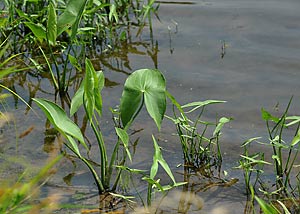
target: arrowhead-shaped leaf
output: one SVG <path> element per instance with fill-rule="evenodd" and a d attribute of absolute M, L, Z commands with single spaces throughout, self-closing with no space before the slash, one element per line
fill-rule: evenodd
<path fill-rule="evenodd" d="M 72 26 L 72 39 L 76 35 L 79 22 L 82 16 L 87 0 L 69 0 L 66 8 L 64 12 L 58 17 L 57 24 L 57 36 L 58 36 L 64 31 L 70 27 Z"/>
<path fill-rule="evenodd" d="M 101 90 L 103 89 L 104 85 L 105 78 L 103 72 L 101 71 L 96 72 L 90 60 L 86 58 L 86 73 L 84 81 L 82 83 L 72 99 L 71 104 L 70 112 L 70 116 L 74 115 L 74 113 L 78 111 L 79 107 L 83 104 L 83 99 L 85 102 L 85 106 L 86 112 L 89 118 L 91 118 L 94 113 L 95 109 L 101 116 L 102 112 L 102 101 Z"/>
<path fill-rule="evenodd" d="M 86 66 L 86 73 L 84 81 L 84 101 L 86 112 L 89 118 L 90 119 L 91 119 L 93 114 L 95 109 L 101 116 L 102 110 L 102 101 L 101 90 L 103 89 L 104 85 L 104 76 L 103 72 L 96 72 L 90 60 L 88 59 L 87 58 L 85 62 Z"/>
<path fill-rule="evenodd" d="M 41 42 L 45 39 L 46 39 L 46 31 L 45 27 L 41 24 L 36 24 L 32 22 L 24 22 L 24 23 L 33 33 L 37 39 Z"/>
<path fill-rule="evenodd" d="M 131 123 L 137 115 L 142 107 L 143 103 L 145 103 L 148 112 L 155 122 L 159 130 L 160 129 L 162 120 L 163 119 L 166 107 L 166 85 L 164 76 L 162 75 L 160 71 L 151 69 L 142 69 L 134 72 L 128 77 L 125 83 L 121 101 L 120 112 L 121 110 L 121 118 L 122 122 L 125 127 Z"/>

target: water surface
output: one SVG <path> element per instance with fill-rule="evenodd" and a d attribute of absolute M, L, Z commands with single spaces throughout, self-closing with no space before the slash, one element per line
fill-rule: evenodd
<path fill-rule="evenodd" d="M 224 154 L 224 163 L 223 168 L 229 172 L 229 177 L 237 177 L 242 179 L 242 173 L 231 169 L 236 165 L 242 150 L 240 146 L 246 139 L 256 136 L 266 136 L 266 130 L 260 115 L 260 109 L 263 107 L 273 112 L 283 112 L 291 96 L 294 96 L 290 114 L 300 114 L 300 86 L 299 82 L 300 76 L 300 21 L 300 2 L 296 0 L 281 1 L 277 0 L 222 0 L 208 1 L 196 0 L 177 2 L 161 2 L 159 12 L 160 21 L 153 19 L 153 38 L 152 42 L 148 32 L 143 32 L 141 37 L 148 45 L 135 45 L 137 51 L 128 51 L 126 60 L 130 66 L 124 66 L 122 59 L 115 56 L 107 58 L 112 65 L 117 65 L 121 62 L 123 72 L 117 72 L 102 64 L 99 55 L 95 54 L 93 61 L 95 65 L 104 70 L 105 76 L 113 83 L 103 91 L 104 103 L 104 123 L 110 123 L 110 116 L 108 107 L 113 107 L 118 104 L 122 89 L 122 85 L 129 73 L 140 68 L 158 68 L 163 72 L 167 80 L 168 90 L 183 104 L 189 102 L 210 99 L 226 100 L 227 103 L 214 106 L 208 109 L 205 115 L 207 119 L 213 120 L 217 117 L 224 116 L 235 118 L 230 124 L 225 127 L 221 140 L 222 150 Z M 4 131 L 2 142 L 8 154 L 15 154 L 17 145 L 18 151 L 36 166 L 42 166 L 45 159 L 50 151 L 58 151 L 58 139 L 54 145 L 45 143 L 44 131 L 48 125 L 40 111 L 33 106 L 39 117 L 32 111 L 26 111 L 26 106 L 19 103 L 17 109 L 13 110 L 15 122 L 19 126 L 18 133 L 33 125 L 35 129 L 27 136 L 18 140 L 14 146 L 9 145 L 4 141 L 13 141 L 15 134 L 13 127 L 8 128 L 11 132 Z M 152 159 L 152 152 L 151 133 L 156 133 L 160 140 L 160 144 L 164 149 L 165 158 L 173 169 L 182 162 L 181 146 L 175 137 L 170 135 L 174 132 L 172 124 L 168 121 L 163 122 L 162 133 L 158 134 L 152 121 L 146 116 L 140 116 L 134 124 L 135 129 L 144 128 L 134 159 L 133 166 L 145 169 L 151 165 Z M 45 186 L 45 191 L 53 189 L 61 194 L 64 202 L 75 202 L 74 193 L 85 193 L 87 197 L 91 194 L 92 201 L 95 200 L 93 183 L 86 169 L 78 163 L 76 167 L 80 171 L 75 171 L 71 160 L 65 160 L 61 165 L 57 175 Z M 245 205 L 245 198 L 242 181 L 233 188 L 215 188 L 197 194 L 203 201 L 203 207 L 201 213 L 215 213 L 222 208 L 223 213 L 242 213 Z M 15 83 L 16 91 L 28 102 L 32 94 L 25 90 L 38 84 L 36 79 L 28 76 L 25 82 L 21 84 Z M 53 99 L 52 87 L 47 80 L 41 80 L 41 86 L 33 96 L 38 97 L 44 97 L 47 91 L 49 99 Z M 114 142 L 113 128 L 104 128 L 106 135 L 107 142 Z M 75 172 L 71 188 L 61 180 L 65 177 Z M 14 101 L 8 100 L 9 109 L 14 107 Z M 191 210 L 187 213 L 199 213 L 199 210 Z M 156 60 L 155 47 L 156 41 L 158 50 Z M 182 181 L 182 176 L 176 174 L 177 179 Z M 145 189 L 144 184 L 140 183 L 140 189 Z M 134 40 L 139 42 L 139 37 Z M 177 213 L 173 209 L 171 213 Z M 91 154 L 97 156 L 96 152 Z M 79 199 L 77 203 L 83 202 Z"/>

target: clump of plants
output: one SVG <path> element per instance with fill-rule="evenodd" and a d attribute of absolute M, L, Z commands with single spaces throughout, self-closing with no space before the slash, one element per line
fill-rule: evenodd
<path fill-rule="evenodd" d="M 266 141 L 259 137 L 249 139 L 241 146 L 244 148 L 244 152 L 240 159 L 238 168 L 243 170 L 246 188 L 249 199 L 248 207 L 249 211 L 254 212 L 254 202 L 257 201 L 264 213 L 270 213 L 274 214 L 281 213 L 299 213 L 300 209 L 299 204 L 300 189 L 299 182 L 299 172 L 297 163 L 299 150 L 300 134 L 299 130 L 300 124 L 300 116 L 289 116 L 288 111 L 290 107 L 292 99 L 291 99 L 283 114 L 279 117 L 273 115 L 264 109 L 262 109 L 262 119 L 266 122 L 267 132 L 269 137 Z M 270 148 L 272 151 L 272 156 L 267 158 L 264 152 L 259 152 L 253 153 L 250 151 L 252 143 L 257 143 Z M 294 131 L 294 137 L 290 140 L 285 140 L 289 138 L 285 133 L 288 129 Z M 269 173 L 264 169 L 272 167 L 274 172 Z"/>
<path fill-rule="evenodd" d="M 6 56 L 22 53 L 24 64 L 35 67 L 35 72 L 31 71 L 32 75 L 39 75 L 45 69 L 50 70 L 50 78 L 57 94 L 65 95 L 74 77 L 73 71 L 69 69 L 69 64 L 74 63 L 76 58 L 82 64 L 86 55 L 92 50 L 101 48 L 101 52 L 113 51 L 118 44 L 130 38 L 130 26 L 137 26 L 141 28 L 146 25 L 147 20 L 151 20 L 151 14 L 156 12 L 155 1 L 148 2 L 132 1 L 109 1 L 87 0 L 77 0 L 59 1 L 55 0 L 47 1 L 33 1 L 20 0 L 16 1 L 4 1 L 1 13 L 0 32 L 0 37 L 1 41 L 8 40 L 8 47 L 6 52 Z"/>
<path fill-rule="evenodd" d="M 173 104 L 173 116 L 166 116 L 172 120 L 176 127 L 177 134 L 179 138 L 183 153 L 184 164 L 186 169 L 199 172 L 202 175 L 206 177 L 213 177 L 213 167 L 220 171 L 222 162 L 222 154 L 219 139 L 222 127 L 232 119 L 230 118 L 222 117 L 216 122 L 210 122 L 203 119 L 203 114 L 206 106 L 214 104 L 223 103 L 226 101 L 214 100 L 209 100 L 189 103 L 185 105 L 181 105 L 176 101 L 172 95 L 168 94 L 169 97 Z M 190 119 L 189 114 L 195 119 L 194 120 Z M 207 134 L 212 131 L 211 135 Z M 199 113 L 196 113 L 197 109 Z"/>
<path fill-rule="evenodd" d="M 171 170 L 162 155 L 161 150 L 156 141 L 154 136 L 152 136 L 154 147 L 153 161 L 149 175 L 141 170 L 133 170 L 126 166 L 128 160 L 131 162 L 132 158 L 129 146 L 129 140 L 128 130 L 131 125 L 140 112 L 143 106 L 146 106 L 147 111 L 155 123 L 158 129 L 161 129 L 161 124 L 165 114 L 166 104 L 166 91 L 165 78 L 158 70 L 146 69 L 137 70 L 128 77 L 124 85 L 124 87 L 119 110 L 114 110 L 115 120 L 115 132 L 118 138 L 114 145 L 112 155 L 107 153 L 106 143 L 101 130 L 102 101 L 101 91 L 104 85 L 104 77 L 103 72 L 95 70 L 90 60 L 86 58 L 85 65 L 85 77 L 80 87 L 72 99 L 70 111 L 70 116 L 60 107 L 56 104 L 50 101 L 44 99 L 38 98 L 33 99 L 43 111 L 53 126 L 64 136 L 67 141 L 65 144 L 71 153 L 77 156 L 78 159 L 84 163 L 92 174 L 98 190 L 99 195 L 107 193 L 114 194 L 120 181 L 122 171 L 125 170 L 132 172 L 137 172 L 143 175 L 143 179 L 149 184 L 147 198 L 148 204 L 150 204 L 153 191 L 156 189 L 160 191 L 164 191 L 182 184 L 176 182 Z M 80 128 L 70 119 L 78 110 L 82 105 L 96 139 L 100 158 L 99 163 L 95 165 L 96 160 L 91 160 L 82 154 L 89 152 L 89 148 L 82 134 Z M 172 184 L 163 187 L 155 178 L 160 164 L 172 181 Z"/>

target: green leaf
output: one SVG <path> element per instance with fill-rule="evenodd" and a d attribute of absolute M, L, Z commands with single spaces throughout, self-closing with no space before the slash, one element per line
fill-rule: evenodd
<path fill-rule="evenodd" d="M 71 27 L 72 27 L 72 37 L 71 41 L 74 38 L 77 32 L 78 25 L 83 13 L 87 0 L 69 0 L 65 10 L 58 18 L 57 25 L 57 36 L 61 34 L 64 31 Z"/>
<path fill-rule="evenodd" d="M 193 112 L 194 111 L 199 108 L 207 105 L 220 103 L 224 103 L 227 101 L 213 100 L 208 100 L 204 101 L 193 102 L 183 105 L 182 108 L 195 107 L 193 108 L 189 111 L 187 113 Z"/>
<path fill-rule="evenodd" d="M 16 67 L 14 66 L 12 67 L 4 69 L 6 70 L 1 70 L 0 75 L 0 79 L 1 79 L 6 76 L 12 73 L 15 73 L 16 71 Z"/>
<path fill-rule="evenodd" d="M 81 155 L 77 144 L 71 136 L 69 135 L 64 134 L 64 135 L 67 139 L 73 152 L 79 157 L 81 157 Z"/>
<path fill-rule="evenodd" d="M 270 214 L 279 214 L 279 213 L 275 208 L 274 206 L 270 205 L 263 200 L 256 196 L 255 197 L 256 201 L 257 201 L 261 208 L 263 212 L 263 213 Z"/>
<path fill-rule="evenodd" d="M 263 160 L 257 160 L 252 157 L 241 155 L 240 154 L 241 157 L 249 161 L 250 161 L 251 164 L 265 164 L 270 165 L 272 164 Z"/>
<path fill-rule="evenodd" d="M 123 195 L 110 192 L 109 193 L 109 194 L 115 197 L 117 197 L 125 200 L 131 203 L 136 203 L 133 201 L 129 199 L 133 199 L 136 197 L 132 196 L 127 196 Z"/>
<path fill-rule="evenodd" d="M 129 137 L 126 131 L 120 128 L 116 127 L 115 128 L 116 132 L 118 136 L 121 140 L 122 141 L 128 157 L 129 157 L 130 161 L 132 161 L 131 153 L 130 152 L 128 147 L 129 141 Z"/>
<path fill-rule="evenodd" d="M 73 98 L 72 98 L 70 110 L 70 116 L 73 116 L 78 110 L 83 103 L 84 86 L 84 84 L 82 83 L 79 88 L 76 92 Z"/>
<path fill-rule="evenodd" d="M 184 117 L 185 121 L 186 119 L 185 114 L 182 108 L 182 107 L 172 95 L 167 91 L 166 92 L 166 96 L 170 99 L 174 106 L 175 105 L 179 111 Z"/>
<path fill-rule="evenodd" d="M 82 84 L 81 83 L 80 87 L 73 97 L 71 104 L 70 115 L 72 116 L 78 110 L 80 106 L 84 103 L 85 109 L 89 119 L 91 119 L 93 115 L 95 109 L 101 116 L 102 110 L 102 101 L 101 90 L 103 89 L 105 80 L 103 72 L 96 72 L 90 60 L 86 58 L 85 62 L 86 66 L 86 70 L 85 77 Z"/>
<path fill-rule="evenodd" d="M 0 101 L 5 99 L 13 95 L 6 93 L 1 93 L 0 96 Z M 0 116 L 1 120 L 3 115 L 4 115 L 3 112 L 0 111 Z M 0 86 L 1 88 L 1 83 Z"/>
<path fill-rule="evenodd" d="M 215 137 L 219 134 L 221 130 L 224 125 L 225 124 L 231 121 L 233 119 L 229 118 L 224 117 L 220 118 L 220 119 L 213 133 L 213 137 L 214 135 Z"/>
<path fill-rule="evenodd" d="M 125 85 L 121 99 L 120 111 L 121 113 L 121 119 L 124 127 L 128 126 L 134 119 L 138 113 L 138 112 L 140 108 L 143 104 L 143 94 L 141 91 L 135 90 L 128 88 L 127 89 Z"/>
<path fill-rule="evenodd" d="M 299 143 L 300 139 L 300 131 L 298 131 L 296 135 L 293 139 L 291 143 L 291 145 L 292 147 Z"/>
<path fill-rule="evenodd" d="M 121 168 L 119 169 L 125 170 L 132 173 L 140 174 L 144 175 L 147 170 L 136 169 L 134 168 L 130 168 L 126 166 L 120 165 L 122 166 L 116 166 L 116 168 Z"/>
<path fill-rule="evenodd" d="M 20 17 L 25 19 L 30 22 L 31 22 L 30 15 L 26 13 L 23 12 L 23 11 L 16 8 L 13 9 L 18 13 L 18 17 L 19 15 Z"/>
<path fill-rule="evenodd" d="M 295 124 L 300 122 L 300 116 L 290 116 L 286 117 L 286 120 L 292 120 L 290 123 L 286 124 L 287 127 Z"/>
<path fill-rule="evenodd" d="M 262 115 L 262 119 L 266 121 L 269 121 L 270 120 L 276 123 L 278 123 L 280 119 L 271 115 L 270 113 L 263 108 L 261 110 Z"/>
<path fill-rule="evenodd" d="M 144 180 L 148 182 L 150 184 L 152 185 L 150 186 L 156 186 L 160 191 L 164 192 L 164 190 L 160 183 L 159 184 L 159 180 L 157 180 L 157 181 L 152 178 L 146 176 L 141 179 Z"/>
<path fill-rule="evenodd" d="M 156 157 L 156 156 L 153 157 L 153 161 L 150 171 L 150 178 L 153 179 L 154 179 L 155 175 L 156 176 L 158 169 L 158 161 Z"/>
<path fill-rule="evenodd" d="M 261 139 L 261 137 L 253 137 L 255 138 L 251 138 L 245 141 L 241 146 L 241 147 L 245 147 L 246 146 L 254 141 L 258 141 L 256 140 Z"/>
<path fill-rule="evenodd" d="M 41 42 L 46 39 L 46 30 L 44 26 L 40 24 L 36 24 L 32 22 L 24 22 L 24 23 L 33 33 L 37 39 Z"/>
<path fill-rule="evenodd" d="M 73 56 L 69 54 L 68 56 L 69 60 L 73 67 L 74 66 L 78 71 L 82 71 L 81 66 L 79 64 L 77 59 Z"/>
<path fill-rule="evenodd" d="M 48 7 L 48 13 L 47 30 L 47 34 L 48 40 L 51 45 L 55 45 L 56 44 L 57 32 L 57 20 L 55 8 L 53 4 L 54 3 L 50 3 Z"/>
<path fill-rule="evenodd" d="M 103 106 L 101 92 L 104 86 L 105 80 L 104 75 L 102 71 L 97 71 L 99 72 L 94 72 L 95 82 L 94 92 L 95 102 L 95 108 L 99 114 L 100 115 L 102 115 L 102 104 Z"/>
<path fill-rule="evenodd" d="M 154 145 L 155 153 L 153 159 L 153 164 L 155 163 L 157 165 L 157 163 L 161 163 L 160 164 L 171 179 L 175 185 L 176 183 L 176 182 L 171 170 L 168 165 L 166 161 L 164 159 L 161 152 L 160 148 L 157 143 L 153 135 L 152 136 L 152 137 Z M 152 167 L 151 170 L 150 178 L 154 178 L 153 176 L 154 174 L 154 177 L 157 172 L 157 168 L 158 166 L 154 166 L 153 173 L 152 175 Z"/>
<path fill-rule="evenodd" d="M 109 21 L 112 22 L 112 17 L 114 17 L 115 21 L 118 22 L 118 15 L 116 9 L 116 5 L 115 4 L 111 4 L 110 7 L 109 17 Z"/>
<path fill-rule="evenodd" d="M 8 18 L 1 17 L 0 20 L 0 28 L 5 28 L 7 23 L 8 23 Z"/>
<path fill-rule="evenodd" d="M 276 200 L 281 206 L 284 211 L 285 214 L 291 214 L 291 213 L 288 209 L 284 203 L 279 200 Z"/>
<path fill-rule="evenodd" d="M 70 119 L 67 116 L 63 109 L 56 104 L 52 102 L 45 99 L 37 98 L 33 98 L 34 102 L 41 108 L 52 125 L 54 125 L 56 129 L 66 136 L 71 136 L 75 138 L 87 149 L 88 149 L 87 145 L 85 143 L 83 136 L 79 127 Z M 75 146 L 73 142 L 71 140 L 70 144 L 71 143 L 72 147 Z M 69 139 L 71 138 L 67 137 L 69 141 Z"/>
<path fill-rule="evenodd" d="M 165 79 L 161 72 L 157 70 L 147 69 L 142 69 L 134 72 L 128 77 L 125 83 L 123 93 L 121 99 L 120 112 L 121 110 L 121 118 L 122 122 L 125 127 L 129 125 L 135 118 L 139 112 L 144 102 L 146 106 L 148 112 L 155 122 L 159 130 L 160 129 L 162 120 L 166 109 L 166 86 Z"/>
<path fill-rule="evenodd" d="M 189 182 L 179 182 L 175 183 L 171 185 L 166 185 L 162 186 L 163 191 L 167 191 L 172 189 L 172 188 L 181 186 L 186 184 Z"/>
<path fill-rule="evenodd" d="M 95 71 L 92 64 L 90 60 L 86 58 L 85 62 L 86 68 L 86 72 L 84 82 L 84 100 L 85 108 L 88 118 L 91 120 L 94 113 L 95 103 L 94 91 L 95 85 L 95 81 L 94 76 Z"/>

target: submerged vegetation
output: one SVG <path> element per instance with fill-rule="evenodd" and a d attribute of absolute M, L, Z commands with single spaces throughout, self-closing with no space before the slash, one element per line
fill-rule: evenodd
<path fill-rule="evenodd" d="M 180 187 L 183 191 L 178 210 L 186 213 L 191 204 L 186 198 L 191 197 L 197 210 L 201 210 L 203 203 L 195 193 L 217 186 L 230 187 L 236 184 L 237 178 L 226 179 L 226 170 L 222 171 L 223 159 L 220 140 L 222 128 L 233 119 L 221 116 L 214 121 L 208 121 L 204 116 L 206 109 L 217 104 L 226 103 L 220 100 L 210 100 L 193 102 L 181 105 L 167 89 L 166 80 L 162 72 L 157 69 L 158 44 L 153 41 L 152 18 L 157 15 L 159 5 L 152 0 L 146 2 L 130 0 L 101 1 L 97 0 L 24 0 L 12 1 L 6 0 L 0 3 L 0 92 L 1 102 L 12 93 L 15 100 L 21 99 L 28 107 L 27 112 L 32 110 L 30 105 L 37 104 L 47 118 L 46 127 L 54 133 L 49 138 L 63 138 L 63 144 L 59 148 L 59 153 L 34 176 L 27 178 L 25 171 L 15 182 L 9 183 L 0 180 L 0 213 L 26 213 L 43 211 L 50 212 L 60 207 L 58 199 L 50 197 L 40 201 L 37 192 L 51 173 L 53 166 L 63 158 L 72 157 L 72 161 L 82 163 L 89 171 L 100 198 L 113 197 L 108 206 L 98 204 L 95 209 L 85 212 L 114 210 L 114 205 L 119 201 L 125 201 L 132 205 L 138 197 L 146 212 L 155 212 L 170 190 Z M 238 169 L 244 174 L 245 192 L 249 198 L 244 213 L 299 213 L 299 203 L 300 185 L 299 181 L 298 158 L 300 135 L 300 116 L 287 116 L 291 101 L 281 116 L 274 116 L 262 108 L 262 118 L 266 123 L 268 139 L 258 138 L 251 138 L 242 145 L 244 152 L 240 157 Z M 153 161 L 148 170 L 133 168 L 135 144 L 139 143 L 139 138 L 133 139 L 134 132 L 132 127 L 137 119 L 145 110 L 151 117 L 158 131 L 164 128 L 162 124 L 164 118 L 169 120 L 174 124 L 178 145 L 182 149 L 184 181 L 178 181 L 174 168 L 167 163 L 157 133 L 151 133 L 150 137 L 153 144 Z M 119 105 L 110 108 L 112 123 L 103 120 L 106 100 L 102 93 L 105 86 L 124 85 Z M 128 57 L 129 53 L 146 55 L 151 58 L 154 68 L 132 71 Z M 109 80 L 104 74 L 104 70 L 115 71 L 127 75 L 124 84 Z M 20 97 L 14 87 L 16 81 L 23 85 L 28 84 L 29 98 L 27 102 Z M 273 156 L 269 157 L 263 152 L 251 151 L 254 143 L 271 148 Z M 191 176 L 201 177 L 204 184 L 195 192 Z M 4 148 L 0 148 L 0 164 L 10 162 Z M 139 191 L 132 178 L 136 176 L 148 187 Z M 128 185 L 124 180 L 125 175 L 130 175 L 134 192 L 122 187 Z M 114 139 L 107 139 L 103 130 L 110 124 Z M 144 29 L 149 33 L 148 41 L 134 39 L 142 35 Z M 157 207 L 153 208 L 157 200 L 156 193 L 160 193 L 161 199 Z M 285 135 L 285 130 L 294 130 L 293 136 Z M 45 79 L 53 91 L 43 87 Z M 0 122 L 6 115 L 0 111 Z M 160 176 L 160 166 L 166 176 Z M 166 111 L 169 106 L 172 111 Z M 82 119 L 82 126 L 78 125 Z M 115 61 L 110 60 L 112 55 Z"/>

